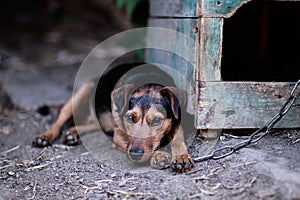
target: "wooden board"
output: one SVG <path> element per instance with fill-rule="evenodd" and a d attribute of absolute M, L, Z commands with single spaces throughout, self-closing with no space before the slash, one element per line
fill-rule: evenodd
<path fill-rule="evenodd" d="M 153 16 L 158 17 L 171 17 L 169 16 L 176 17 L 197 17 L 196 12 L 198 4 L 197 0 L 150 0 L 150 16 L 153 17 Z"/>
<path fill-rule="evenodd" d="M 262 126 L 275 114 L 276 114 L 289 96 L 290 91 L 294 83 L 282 82 L 200 82 L 200 93 L 197 124 L 197 128 L 202 129 L 218 129 L 225 128 L 223 129 L 242 128 L 258 128 Z M 279 123 L 277 127 L 280 128 L 291 128 L 300 127 L 300 100 L 298 100 L 287 115 Z"/>
<path fill-rule="evenodd" d="M 155 49 L 151 49 L 146 51 L 146 61 L 154 63 L 158 63 L 166 65 L 171 67 L 176 70 L 191 83 L 194 79 L 195 53 L 196 38 L 196 34 L 192 28 L 197 26 L 197 19 L 161 19 L 155 18 L 149 20 L 149 26 L 154 27 L 160 27 L 167 28 L 176 31 L 183 34 L 168 34 L 166 31 L 166 34 L 148 33 L 148 38 L 147 42 L 152 44 L 146 46 L 156 46 L 160 48 Z M 177 83 L 180 85 L 180 82 Z"/>
<path fill-rule="evenodd" d="M 197 53 L 197 65 L 199 76 L 197 80 L 204 81 L 214 81 L 221 80 L 221 61 L 222 49 L 223 27 L 223 18 L 201 18 L 198 20 L 198 24 L 199 29 L 198 33 L 199 43 L 199 48 L 196 53 Z"/>
<path fill-rule="evenodd" d="M 150 16 L 153 17 L 217 17 L 228 18 L 232 16 L 241 6 L 249 2 L 255 0 L 150 0 Z M 300 1 L 300 0 L 264 0 L 267 1 L 283 1 L 287 2 Z"/>
<path fill-rule="evenodd" d="M 229 17 L 233 15 L 237 9 L 245 3 L 246 3 L 252 0 L 192 0 L 150 0 L 150 16 L 153 17 Z"/>
<path fill-rule="evenodd" d="M 196 107 L 196 100 L 197 91 L 195 82 L 197 73 L 195 68 L 196 64 L 195 51 L 197 48 L 198 43 L 197 38 L 198 34 L 193 27 L 197 27 L 197 19 L 166 19 L 154 18 L 149 20 L 149 26 L 154 27 L 160 27 L 167 28 L 179 33 L 180 34 L 170 34 L 167 32 L 164 34 L 158 33 L 161 31 L 147 32 L 147 46 L 155 46 L 157 49 L 146 49 L 146 61 L 152 63 L 157 63 L 169 66 L 177 73 L 170 71 L 164 67 L 162 69 L 172 76 L 177 87 L 186 91 L 188 96 L 189 96 L 187 104 L 187 111 L 194 114 Z"/>
<path fill-rule="evenodd" d="M 155 18 L 149 20 L 149 26 L 154 27 L 162 27 L 178 31 L 186 35 L 194 41 L 193 43 L 188 43 L 185 41 L 180 41 L 176 38 L 165 38 L 161 36 L 154 37 L 149 34 L 147 42 L 154 43 L 163 43 L 158 45 L 166 46 L 164 49 L 169 49 L 174 52 L 185 52 L 189 54 L 187 62 L 173 55 L 166 52 L 156 51 L 147 51 L 146 57 L 148 61 L 160 63 L 168 65 L 179 71 L 190 81 L 202 81 L 221 80 L 220 70 L 222 49 L 222 42 L 223 18 L 209 18 L 189 19 L 191 18 L 183 19 L 165 19 Z M 192 74 L 196 72 L 197 73 L 196 77 Z M 196 66 L 195 70 L 192 69 Z"/>
<path fill-rule="evenodd" d="M 246 3 L 250 2 L 252 0 L 202 0 L 202 2 L 200 8 L 198 12 L 198 16 L 211 17 L 221 17 L 228 18 L 232 16 L 238 9 L 239 8 Z"/>

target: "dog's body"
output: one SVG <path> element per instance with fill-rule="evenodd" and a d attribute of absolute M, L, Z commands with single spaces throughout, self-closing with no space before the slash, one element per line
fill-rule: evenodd
<path fill-rule="evenodd" d="M 161 169 L 171 166 L 172 169 L 179 172 L 185 172 L 190 170 L 194 164 L 185 145 L 183 132 L 181 124 L 181 114 L 180 105 L 184 105 L 185 99 L 185 93 L 175 88 L 172 79 L 165 73 L 152 65 L 146 67 L 151 70 L 138 73 L 129 71 L 143 63 L 131 63 L 109 68 L 99 81 L 96 88 L 93 84 L 88 83 L 82 86 L 76 94 L 63 106 L 57 120 L 47 132 L 37 136 L 33 142 L 34 146 L 41 147 L 48 146 L 57 138 L 62 127 L 72 116 L 76 115 L 76 111 L 85 101 L 85 105 L 95 88 L 95 97 L 91 103 L 95 108 L 96 117 L 89 117 L 87 125 L 83 126 L 70 127 L 64 134 L 66 144 L 73 145 L 78 143 L 78 135 L 95 130 L 102 129 L 106 134 L 112 138 L 113 145 L 120 150 L 127 153 L 130 160 L 137 162 L 144 162 L 150 159 L 150 165 L 154 168 Z M 171 154 L 167 152 L 158 150 L 170 143 Z"/>

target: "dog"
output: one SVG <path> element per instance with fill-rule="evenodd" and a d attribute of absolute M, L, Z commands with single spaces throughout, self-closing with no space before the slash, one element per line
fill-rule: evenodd
<path fill-rule="evenodd" d="M 60 111 L 58 118 L 54 123 L 46 132 L 35 137 L 33 141 L 33 146 L 38 147 L 43 147 L 51 145 L 58 137 L 64 124 L 77 114 L 73 111 L 88 103 L 94 106 L 93 110 L 95 114 L 87 117 L 86 124 L 81 126 L 74 126 L 63 132 L 64 136 L 64 143 L 68 145 L 75 145 L 79 143 L 79 135 L 96 130 L 102 130 L 111 140 L 114 147 L 126 153 L 131 161 L 136 162 L 144 162 L 149 161 L 152 168 L 159 169 L 164 169 L 169 167 L 176 172 L 186 172 L 190 170 L 194 167 L 194 163 L 188 151 L 184 138 L 184 134 L 181 122 L 181 106 L 184 106 L 186 101 L 186 92 L 175 87 L 172 78 L 166 73 L 153 65 L 142 63 L 130 63 L 109 67 L 106 71 L 97 84 L 89 83 L 84 84 L 72 98 L 67 101 Z M 133 69 L 142 65 L 147 65 L 146 71 L 136 73 Z M 170 152 L 159 150 L 170 144 Z M 94 92 L 94 98 L 91 97 Z"/>

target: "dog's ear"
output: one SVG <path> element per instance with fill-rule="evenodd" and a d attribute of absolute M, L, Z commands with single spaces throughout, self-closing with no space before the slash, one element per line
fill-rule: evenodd
<path fill-rule="evenodd" d="M 135 86 L 132 84 L 126 84 L 112 91 L 111 96 L 112 102 L 112 106 L 113 104 L 114 108 L 112 108 L 117 110 L 113 110 L 120 114 L 123 113 L 128 102 L 129 96 L 131 89 Z"/>
<path fill-rule="evenodd" d="M 162 96 L 166 97 L 169 101 L 170 102 L 172 111 L 176 119 L 179 119 L 180 106 L 182 108 L 186 107 L 185 106 L 186 102 L 186 92 L 183 90 L 173 87 L 165 87 L 161 89 L 161 92 Z"/>

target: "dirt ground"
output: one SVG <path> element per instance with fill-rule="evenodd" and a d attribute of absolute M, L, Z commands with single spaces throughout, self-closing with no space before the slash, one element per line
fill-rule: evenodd
<path fill-rule="evenodd" d="M 43 149 L 33 148 L 31 143 L 34 136 L 46 130 L 54 120 L 63 102 L 71 96 L 74 78 L 81 63 L 90 50 L 104 39 L 121 31 L 104 25 L 97 29 L 93 29 L 81 22 L 77 24 L 66 20 L 63 25 L 57 26 L 46 33 L 42 39 L 36 41 L 31 34 L 21 34 L 17 32 L 7 33 L 0 42 L 0 172 L 0 199 L 295 199 L 300 199 L 300 153 L 300 133 L 299 129 L 274 131 L 257 143 L 242 149 L 230 156 L 219 160 L 212 160 L 196 163 L 195 167 L 191 172 L 184 174 L 177 174 L 169 170 L 153 170 L 148 165 L 135 166 L 122 154 L 111 147 L 111 143 L 99 132 L 92 133 L 82 138 L 82 144 L 74 147 L 62 145 L 62 137 L 51 146 Z M 201 139 L 197 134 L 190 146 L 190 151 L 193 157 L 205 154 L 216 148 L 235 143 L 245 139 L 245 131 L 237 137 L 228 131 L 215 140 Z M 18 48 L 9 48 L 12 43 Z"/>
<path fill-rule="evenodd" d="M 88 137 L 93 139 L 92 145 L 98 146 L 97 150 L 92 150 L 84 143 L 75 147 L 69 147 L 61 144 L 62 140 L 57 141 L 52 147 L 41 149 L 31 147 L 32 138 L 46 128 L 52 120 L 58 108 L 52 107 L 51 114 L 44 116 L 33 110 L 26 111 L 20 110 L 12 110 L 1 114 L 0 173 L 0 183 L 1 187 L 0 199 L 300 199 L 299 141 L 300 137 L 299 131 L 295 130 L 282 131 L 271 134 L 255 145 L 251 145 L 228 157 L 217 161 L 213 160 L 197 163 L 194 169 L 186 174 L 176 174 L 168 170 L 154 170 L 147 166 L 132 166 L 127 159 L 120 158 L 118 151 L 111 148 L 109 143 L 105 145 L 105 138 L 100 139 L 98 133 L 92 133 Z M 196 157 L 204 151 L 202 147 L 208 145 L 210 149 L 215 147 L 213 141 L 197 141 L 191 148 L 192 155 Z M 240 141 L 242 138 L 235 138 L 228 136 L 223 136 L 216 146 L 222 146 Z M 93 140 L 97 138 L 102 141 L 102 145 Z"/>

